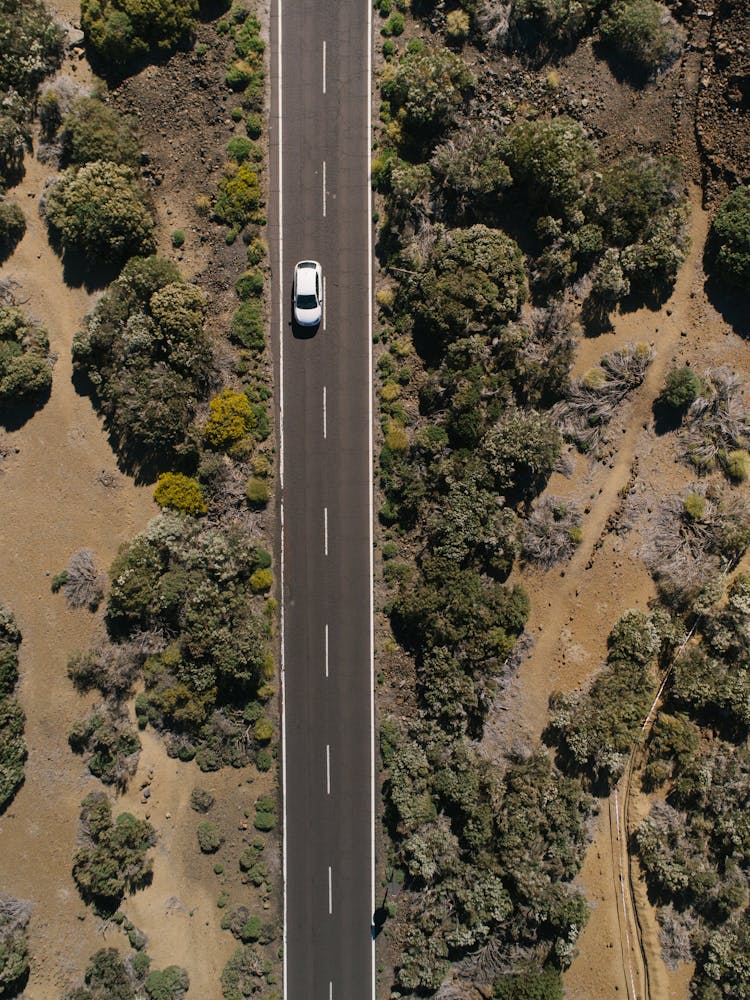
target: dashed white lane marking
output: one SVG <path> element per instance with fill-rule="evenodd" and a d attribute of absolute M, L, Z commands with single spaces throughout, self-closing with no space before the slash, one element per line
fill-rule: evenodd
<path fill-rule="evenodd" d="M 330 865 L 328 868 L 328 886 L 329 908 L 329 915 L 333 914 L 332 913 L 332 870 Z"/>
<path fill-rule="evenodd" d="M 325 440 L 327 437 L 327 390 L 325 386 L 323 388 L 323 436 Z"/>
<path fill-rule="evenodd" d="M 327 305 L 326 282 L 326 278 L 324 275 L 323 280 L 323 328 L 325 332 L 327 323 Z"/>
<path fill-rule="evenodd" d="M 326 92 L 326 42 L 324 39 L 323 44 L 323 93 L 325 96 Z"/>
<path fill-rule="evenodd" d="M 329 675 L 329 627 L 327 623 L 325 626 L 325 676 L 328 677 Z"/>
<path fill-rule="evenodd" d="M 322 166 L 323 186 L 322 199 L 323 217 L 326 217 L 326 162 L 324 159 Z"/>
<path fill-rule="evenodd" d="M 328 556 L 328 510 L 326 506 L 324 509 L 324 551 L 326 556 Z"/>
<path fill-rule="evenodd" d="M 330 795 L 331 793 L 331 782 L 330 759 L 330 745 L 326 745 L 326 780 L 327 794 Z"/>

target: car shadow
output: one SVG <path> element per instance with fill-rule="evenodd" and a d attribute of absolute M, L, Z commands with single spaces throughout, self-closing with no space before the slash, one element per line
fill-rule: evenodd
<path fill-rule="evenodd" d="M 302 326 L 298 324 L 292 319 L 289 324 L 291 327 L 293 338 L 300 340 L 308 340 L 314 338 L 320 328 L 320 323 L 314 326 Z"/>

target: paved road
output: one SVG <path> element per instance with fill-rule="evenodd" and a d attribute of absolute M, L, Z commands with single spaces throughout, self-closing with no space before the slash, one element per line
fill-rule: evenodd
<path fill-rule="evenodd" d="M 270 208 L 276 344 L 283 426 L 283 588 L 285 697 L 286 901 L 285 1000 L 364 1000 L 373 994 L 374 953 L 370 931 L 373 903 L 372 778 L 370 408 L 368 109 L 369 104 L 368 0 L 343 0 L 335 5 L 318 0 L 275 0 L 272 15 L 272 203 Z M 291 276 L 295 261 L 309 257 L 321 261 L 325 277 L 324 321 L 314 337 L 303 338 L 290 325 Z"/>

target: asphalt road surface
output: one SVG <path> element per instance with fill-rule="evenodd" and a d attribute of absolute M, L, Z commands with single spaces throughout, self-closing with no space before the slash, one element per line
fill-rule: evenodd
<path fill-rule="evenodd" d="M 281 447 L 281 473 L 285 826 L 285 1000 L 366 1000 L 374 995 L 374 950 L 370 926 L 373 913 L 373 784 L 371 582 L 371 401 L 369 125 L 369 1 L 275 0 L 272 12 L 272 200 L 270 216 Z M 325 281 L 323 322 L 311 337 L 291 325 L 291 280 L 295 262 L 313 258 L 321 262 Z"/>

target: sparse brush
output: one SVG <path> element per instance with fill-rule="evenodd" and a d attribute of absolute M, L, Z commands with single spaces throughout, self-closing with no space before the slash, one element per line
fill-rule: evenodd
<path fill-rule="evenodd" d="M 99 573 L 95 565 L 93 553 L 88 549 L 81 549 L 74 553 L 69 560 L 65 571 L 66 577 L 61 588 L 70 606 L 75 608 L 87 607 L 92 611 L 96 610 L 104 595 L 104 588 L 105 576 Z"/>
<path fill-rule="evenodd" d="M 742 384 L 737 374 L 728 368 L 722 367 L 705 375 L 703 391 L 689 407 L 684 424 L 685 458 L 701 472 L 708 472 L 719 466 L 729 475 L 733 476 L 731 458 L 737 451 L 745 449 L 750 445 L 750 416 L 744 402 Z"/>
<path fill-rule="evenodd" d="M 562 435 L 574 443 L 581 452 L 595 454 L 604 440 L 605 429 L 631 392 L 643 383 L 647 369 L 653 358 L 653 351 L 648 345 L 631 343 L 622 349 L 603 356 L 598 367 L 587 373 L 583 378 L 572 383 L 566 398 L 555 405 L 550 412 L 557 421 Z"/>
<path fill-rule="evenodd" d="M 68 675 L 78 690 L 85 691 L 97 689 L 106 697 L 120 699 L 130 694 L 146 654 L 136 643 L 111 643 L 102 637 L 85 653 L 74 655 L 68 662 Z"/>
<path fill-rule="evenodd" d="M 523 549 L 523 556 L 526 561 L 536 563 L 548 569 L 571 556 L 576 546 L 581 540 L 581 514 L 576 504 L 554 497 L 544 497 L 536 506 L 526 522 Z"/>
<path fill-rule="evenodd" d="M 750 504 L 744 496 L 737 494 L 724 495 L 720 490 L 697 485 L 685 493 L 668 496 L 649 526 L 649 533 L 641 550 L 642 557 L 655 579 L 664 598 L 678 606 L 690 604 L 694 598 L 722 568 L 741 555 L 750 541 Z"/>

